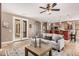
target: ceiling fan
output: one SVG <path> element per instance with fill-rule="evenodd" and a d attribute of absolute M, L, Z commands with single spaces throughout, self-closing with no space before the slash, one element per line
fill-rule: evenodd
<path fill-rule="evenodd" d="M 54 8 L 57 4 L 58 3 L 54 3 L 52 4 L 48 3 L 47 6 L 48 7 L 44 7 L 40 6 L 41 9 L 43 9 L 45 10 L 39 13 L 43 13 L 47 11 L 49 12 L 52 11 L 60 11 L 60 9 L 54 9 Z M 51 14 L 50 12 L 49 14 Z"/>

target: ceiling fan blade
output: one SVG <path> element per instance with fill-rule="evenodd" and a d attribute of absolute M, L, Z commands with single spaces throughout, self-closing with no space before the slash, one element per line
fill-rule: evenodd
<path fill-rule="evenodd" d="M 46 10 L 41 12 L 40 13 L 46 12 Z"/>
<path fill-rule="evenodd" d="M 41 7 L 39 8 L 46 9 L 45 7 Z"/>
<path fill-rule="evenodd" d="M 56 3 L 54 3 L 53 2 L 52 7 L 54 7 L 58 4 Z"/>
<path fill-rule="evenodd" d="M 51 7 L 50 6 L 49 2 L 47 5 L 47 8 Z"/>
<path fill-rule="evenodd" d="M 60 11 L 60 9 L 51 9 L 51 11 Z"/>

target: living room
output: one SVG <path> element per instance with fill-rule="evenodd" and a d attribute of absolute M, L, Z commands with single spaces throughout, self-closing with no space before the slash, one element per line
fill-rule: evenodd
<path fill-rule="evenodd" d="M 24 49 L 27 44 L 27 46 L 31 45 L 35 45 L 30 42 L 31 41 L 33 41 L 33 43 L 35 43 L 34 40 L 36 36 L 40 36 L 42 34 L 41 40 L 45 45 L 47 44 L 48 46 L 51 45 L 51 48 L 48 50 L 53 50 L 52 52 L 52 56 L 71 56 L 76 55 L 74 56 L 79 56 L 79 50 L 78 52 L 79 46 L 78 44 L 79 40 L 78 37 L 79 39 L 78 33 L 79 35 L 79 23 L 78 16 L 79 4 L 77 3 L 53 3 L 49 4 L 50 6 L 53 5 L 57 5 L 52 9 L 57 9 L 56 11 L 52 11 L 48 12 L 50 11 L 42 12 L 44 11 L 42 7 L 45 7 L 45 9 L 48 5 L 47 3 L 35 3 L 37 4 L 33 3 L 2 3 L 2 17 L 1 21 L 2 27 L 2 31 L 1 35 L 2 35 L 1 39 L 2 45 L 1 43 L 2 48 L 2 52 L 1 50 L 0 54 L 6 56 L 4 55 L 9 56 L 23 56 L 25 55 L 25 51 Z M 43 54 L 43 51 L 38 53 L 39 52 L 33 51 L 39 54 L 34 54 L 36 55 L 41 55 L 42 52 Z M 48 53 L 44 55 L 50 55 L 51 55 L 51 51 L 49 54 Z M 34 56 L 30 53 L 27 55 L 32 56 Z M 71 34 L 76 33 L 73 35 Z M 36 39 L 38 39 L 37 37 Z M 73 36 L 75 37 L 72 37 Z M 53 39 L 55 40 L 52 40 Z M 29 44 L 30 43 L 32 44 Z M 42 46 L 41 47 L 42 49 Z M 51 49 L 52 48 L 54 49 Z M 19 51 L 21 52 L 18 52 Z"/>

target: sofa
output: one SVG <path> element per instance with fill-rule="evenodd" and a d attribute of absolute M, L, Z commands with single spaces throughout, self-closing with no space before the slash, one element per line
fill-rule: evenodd
<path fill-rule="evenodd" d="M 47 43 L 53 47 L 51 48 L 58 50 L 56 51 L 61 51 L 64 47 L 64 39 L 63 35 L 57 34 L 53 34 L 43 33 L 43 37 L 44 39 L 41 40 L 45 43 Z M 48 38 L 44 38 L 46 37 L 48 37 Z"/>

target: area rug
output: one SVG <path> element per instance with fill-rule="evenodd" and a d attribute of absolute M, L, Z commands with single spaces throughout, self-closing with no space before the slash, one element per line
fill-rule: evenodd
<path fill-rule="evenodd" d="M 8 56 L 25 56 L 25 52 L 24 48 L 16 47 L 12 47 L 14 48 L 10 48 L 5 50 L 5 54 L 3 55 L 2 53 L 2 55 L 0 54 L 2 56 L 6 56 L 4 55 Z M 55 50 L 52 50 L 52 56 L 66 56 L 68 55 L 64 53 L 64 51 L 59 52 Z M 48 56 L 50 54 L 47 53 L 43 56 Z M 29 51 L 29 56 L 35 56 L 33 55 L 32 55 Z"/>
<path fill-rule="evenodd" d="M 0 51 L 0 56 L 25 56 L 25 51 L 24 46 L 28 44 L 26 43 L 29 41 L 19 41 L 21 42 L 16 42 L 9 44 L 6 45 L 6 49 L 5 47 L 4 50 Z M 65 43 L 64 49 L 59 52 L 55 50 L 52 49 L 52 56 L 79 56 L 79 43 L 77 42 L 73 43 L 75 42 L 67 42 L 69 43 Z M 47 53 L 43 56 L 48 56 L 50 54 Z M 29 54 L 29 55 L 30 56 L 35 56 L 30 53 Z"/>

